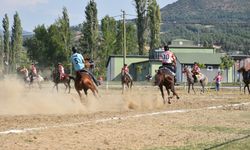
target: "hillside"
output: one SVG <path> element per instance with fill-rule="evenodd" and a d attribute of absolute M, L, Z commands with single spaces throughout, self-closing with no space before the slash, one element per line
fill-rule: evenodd
<path fill-rule="evenodd" d="M 176 38 L 185 38 L 196 41 L 196 43 L 211 45 L 214 44 L 221 45 L 225 51 L 231 52 L 238 50 L 243 52 L 247 54 L 250 50 L 250 12 L 250 0 L 179 0 L 172 4 L 168 5 L 161 9 L 162 21 L 163 23 L 162 28 L 162 32 L 165 32 L 166 34 L 165 40 L 170 40 Z"/>

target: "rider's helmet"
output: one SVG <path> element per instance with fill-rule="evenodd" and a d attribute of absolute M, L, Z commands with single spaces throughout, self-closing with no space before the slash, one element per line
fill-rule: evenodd
<path fill-rule="evenodd" d="M 77 52 L 77 48 L 73 46 L 72 48 L 72 52 L 75 53 Z"/>
<path fill-rule="evenodd" d="M 164 51 L 168 51 L 169 49 L 168 45 L 165 45 L 164 47 Z"/>

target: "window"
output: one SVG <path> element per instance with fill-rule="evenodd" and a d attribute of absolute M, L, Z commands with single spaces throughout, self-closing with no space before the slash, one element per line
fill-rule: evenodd
<path fill-rule="evenodd" d="M 207 66 L 207 70 L 209 71 L 213 71 L 213 66 Z"/>

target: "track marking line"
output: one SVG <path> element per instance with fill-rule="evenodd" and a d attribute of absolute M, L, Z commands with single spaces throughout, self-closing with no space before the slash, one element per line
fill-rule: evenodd
<path fill-rule="evenodd" d="M 250 105 L 250 102 L 245 102 L 247 103 L 231 104 L 223 105 L 213 106 L 196 109 L 188 109 L 172 110 L 156 112 L 139 114 L 134 115 L 130 116 L 120 117 L 114 117 L 101 119 L 90 121 L 81 122 L 77 123 L 66 124 L 49 126 L 39 127 L 30 128 L 16 129 L 10 129 L 5 131 L 1 131 L 0 134 L 1 135 L 16 134 L 27 133 L 25 132 L 39 131 L 53 128 L 70 127 L 74 127 L 80 125 L 85 125 L 91 123 L 103 123 L 112 121 L 117 120 L 126 120 L 132 118 L 138 118 L 142 117 L 159 115 L 166 114 L 180 113 L 184 113 L 193 111 L 202 110 L 209 110 L 218 109 L 226 107 L 235 107 L 245 105 Z"/>

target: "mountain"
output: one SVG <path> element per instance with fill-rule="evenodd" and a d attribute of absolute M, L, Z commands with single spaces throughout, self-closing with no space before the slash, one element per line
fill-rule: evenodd
<path fill-rule="evenodd" d="M 23 35 L 23 39 L 29 38 L 33 36 L 35 34 L 33 32 L 29 32 L 24 30 L 22 34 Z M 0 29 L 0 35 L 4 36 L 3 35 L 3 31 L 4 30 Z M 10 32 L 10 37 L 11 35 L 11 30 Z"/>
<path fill-rule="evenodd" d="M 185 38 L 190 40 L 194 40 L 197 44 L 210 45 L 216 44 L 217 45 L 221 45 L 224 50 L 228 52 L 237 51 L 241 51 L 250 54 L 250 0 L 179 0 L 172 4 L 166 6 L 161 9 L 162 20 L 163 24 L 161 29 L 164 34 L 165 32 L 165 40 L 170 40 L 176 38 Z"/>

